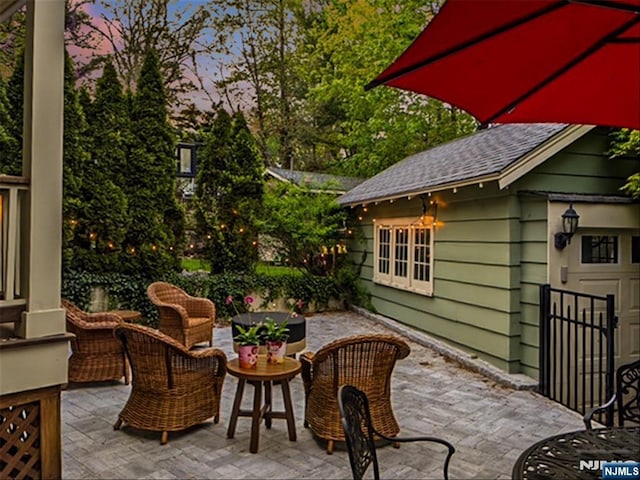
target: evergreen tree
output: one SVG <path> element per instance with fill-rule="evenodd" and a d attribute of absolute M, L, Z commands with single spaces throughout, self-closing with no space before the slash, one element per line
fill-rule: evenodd
<path fill-rule="evenodd" d="M 205 255 L 211 266 L 212 273 L 231 271 L 247 272 L 253 269 L 257 259 L 258 230 L 256 226 L 262 204 L 263 190 L 263 173 L 264 167 L 253 138 L 250 133 L 243 115 L 239 113 L 231 117 L 221 108 L 214 120 L 211 130 L 208 135 L 198 171 L 196 195 L 196 220 L 199 234 L 205 239 Z"/>
<path fill-rule="evenodd" d="M 145 57 L 132 105 L 131 119 L 132 131 L 132 141 L 127 172 L 126 193 L 128 198 L 131 223 L 125 239 L 125 247 L 130 259 L 127 263 L 132 273 L 143 273 L 153 278 L 179 266 L 178 254 L 183 240 L 184 215 L 175 198 L 175 137 L 168 120 L 167 102 L 157 55 L 153 50 L 149 50 Z"/>
<path fill-rule="evenodd" d="M 124 239 L 130 222 L 127 198 L 122 189 L 126 179 L 125 174 L 127 147 L 129 139 L 128 116 L 122 89 L 112 66 L 108 63 L 104 68 L 102 77 L 97 80 L 95 101 L 91 102 L 88 92 L 84 89 L 80 89 L 79 102 L 84 105 L 88 122 L 88 135 L 91 140 L 92 161 L 88 165 L 83 185 L 84 198 L 90 232 L 89 250 L 84 252 L 86 261 L 85 270 L 101 272 L 108 271 L 123 271 L 127 258 L 122 257 Z"/>
<path fill-rule="evenodd" d="M 24 105 L 24 70 L 25 66 L 24 61 L 24 47 L 22 47 L 16 56 L 14 68 L 6 84 L 6 90 L 8 114 L 11 121 L 6 124 L 7 133 L 10 138 L 15 139 L 15 143 L 10 146 L 11 150 L 5 152 L 6 158 L 10 159 L 5 165 L 5 173 L 21 175 L 22 171 L 22 156 Z"/>
<path fill-rule="evenodd" d="M 128 164 L 128 149 L 132 141 L 130 128 L 128 107 L 118 76 L 111 62 L 105 64 L 102 75 L 96 82 L 95 99 L 87 111 L 93 143 L 93 152 L 94 160 L 100 167 L 101 171 L 107 172 L 117 187 L 124 189 L 127 183 Z"/>
<path fill-rule="evenodd" d="M 8 98 L 6 94 L 6 85 L 0 75 L 0 174 L 17 175 L 21 175 L 21 165 L 18 154 L 21 150 L 17 140 L 13 137 L 14 128 L 12 119 L 9 114 L 10 107 Z"/>
<path fill-rule="evenodd" d="M 63 265 L 70 268 L 78 267 L 78 248 L 88 248 L 90 241 L 90 228 L 86 214 L 83 187 L 83 178 L 89 165 L 90 158 L 89 147 L 87 140 L 87 124 L 80 104 L 76 87 L 74 66 L 71 58 L 65 50 L 64 81 L 64 123 L 63 148 Z"/>

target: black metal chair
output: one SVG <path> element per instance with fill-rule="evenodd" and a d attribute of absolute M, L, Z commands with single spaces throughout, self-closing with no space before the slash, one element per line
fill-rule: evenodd
<path fill-rule="evenodd" d="M 587 430 L 591 430 L 592 426 L 591 422 L 595 414 L 603 411 L 613 411 L 614 405 L 617 412 L 618 426 L 624 426 L 624 422 L 629 421 L 640 425 L 640 359 L 634 362 L 622 365 L 616 370 L 615 378 L 616 390 L 614 394 L 608 402 L 589 411 L 583 418 Z"/>
<path fill-rule="evenodd" d="M 451 457 L 455 451 L 455 447 L 445 440 L 433 437 L 388 437 L 376 431 L 373 427 L 367 397 L 365 393 L 350 384 L 339 387 L 338 394 L 338 404 L 345 434 L 345 438 L 354 480 L 360 480 L 371 463 L 373 463 L 374 479 L 379 480 L 380 476 L 374 436 L 393 443 L 400 443 L 418 441 L 428 441 L 438 443 L 447 447 L 448 451 L 443 470 L 445 480 L 448 480 L 448 468 Z"/>

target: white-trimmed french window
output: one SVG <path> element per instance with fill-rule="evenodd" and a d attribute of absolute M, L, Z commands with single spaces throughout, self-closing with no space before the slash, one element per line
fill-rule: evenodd
<path fill-rule="evenodd" d="M 374 282 L 380 284 L 428 295 L 433 294 L 433 265 L 434 229 L 432 221 L 418 221 L 414 218 L 397 218 L 395 219 L 378 219 L 375 226 L 374 245 Z"/>

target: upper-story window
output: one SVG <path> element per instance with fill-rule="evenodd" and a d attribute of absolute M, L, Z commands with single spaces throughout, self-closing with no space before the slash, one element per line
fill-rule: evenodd
<path fill-rule="evenodd" d="M 196 173 L 196 147 L 192 144 L 178 144 L 177 149 L 177 175 L 183 177 L 194 177 Z"/>
<path fill-rule="evenodd" d="M 374 262 L 374 282 L 381 284 L 429 295 L 433 294 L 433 261 L 434 229 L 432 224 L 416 224 L 414 219 L 385 219 L 377 221 L 375 229 L 374 248 L 375 255 Z"/>

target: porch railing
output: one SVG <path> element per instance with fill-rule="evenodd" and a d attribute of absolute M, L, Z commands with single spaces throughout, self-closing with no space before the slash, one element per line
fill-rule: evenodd
<path fill-rule="evenodd" d="M 548 285 L 542 285 L 540 289 L 540 347 L 539 351 L 540 379 L 540 393 L 582 414 L 606 402 L 614 393 L 614 370 L 615 355 L 614 334 L 617 323 L 617 318 L 614 313 L 614 295 L 600 296 L 552 288 Z M 597 420 L 609 426 L 613 425 L 613 411 L 608 411 L 605 416 Z"/>
<path fill-rule="evenodd" d="M 22 272 L 25 259 L 24 243 L 21 237 L 23 230 L 23 223 L 29 218 L 26 211 L 29 186 L 27 178 L 0 175 L 0 322 L 7 320 L 8 312 L 27 302 L 24 297 Z"/>

